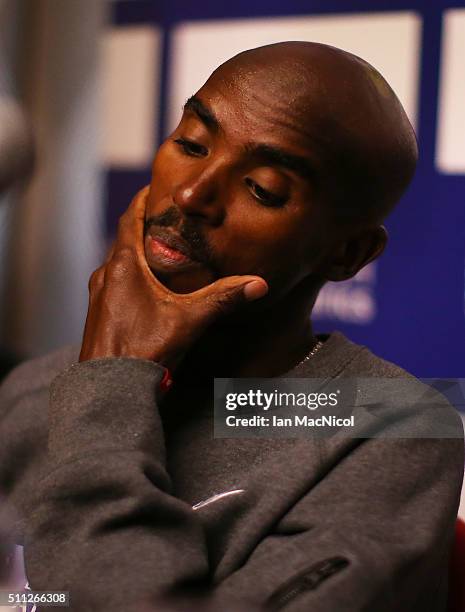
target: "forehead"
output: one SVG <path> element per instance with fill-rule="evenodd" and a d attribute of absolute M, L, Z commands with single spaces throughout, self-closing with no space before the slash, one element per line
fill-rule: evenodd
<path fill-rule="evenodd" d="M 257 68 L 239 69 L 234 70 L 223 70 L 215 72 L 196 95 L 214 114 L 225 136 L 241 144 L 251 141 L 255 143 L 284 147 L 297 154 L 305 155 L 314 160 L 321 145 L 318 129 L 320 114 L 317 98 L 317 83 L 314 88 L 315 94 L 310 96 L 308 78 L 299 83 L 281 70 L 277 70 L 273 77 Z"/>

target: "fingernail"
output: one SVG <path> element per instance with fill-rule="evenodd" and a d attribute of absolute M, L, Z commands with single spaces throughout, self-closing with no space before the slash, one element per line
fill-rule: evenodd
<path fill-rule="evenodd" d="M 252 301 L 258 299 L 264 296 L 268 292 L 268 288 L 266 284 L 262 282 L 256 281 L 251 281 L 244 286 L 244 295 L 247 301 Z"/>

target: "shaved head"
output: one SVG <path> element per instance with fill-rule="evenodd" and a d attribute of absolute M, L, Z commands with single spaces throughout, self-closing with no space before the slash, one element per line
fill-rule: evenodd
<path fill-rule="evenodd" d="M 262 105 L 266 115 L 269 100 L 273 100 L 274 108 L 280 107 L 292 128 L 301 132 L 300 137 L 306 140 L 314 170 L 313 179 L 320 196 L 332 203 L 336 221 L 379 223 L 397 202 L 413 177 L 418 155 L 415 133 L 399 100 L 387 82 L 377 70 L 361 58 L 331 46 L 308 42 L 287 42 L 274 44 L 243 52 L 224 63 L 213 73 L 208 82 L 222 82 L 231 92 L 238 91 L 243 100 L 251 100 Z"/>

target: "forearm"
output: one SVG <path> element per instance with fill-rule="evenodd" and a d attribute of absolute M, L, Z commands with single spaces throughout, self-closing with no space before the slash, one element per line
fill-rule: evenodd
<path fill-rule="evenodd" d="M 192 583 L 197 586 L 208 571 L 202 530 L 191 507 L 172 496 L 170 479 L 166 471 L 163 431 L 155 401 L 157 385 L 162 375 L 162 368 L 148 361 L 128 359 L 106 359 L 86 362 L 72 367 L 55 380 L 51 390 L 50 414 L 49 462 L 47 475 L 40 483 L 34 511 L 28 525 L 25 544 L 26 570 L 32 589 L 66 590 L 82 600 L 79 609 L 131 609 L 127 603 L 154 601 L 171 591 L 182 592 Z"/>
<path fill-rule="evenodd" d="M 55 377 L 77 359 L 77 352 L 74 347 L 67 347 L 48 355 L 23 363 L 7 377 L 0 387 L 0 495 L 2 499 L 2 510 L 9 514 L 8 522 L 17 543 L 22 543 L 26 517 L 31 510 L 31 497 L 37 483 L 44 474 L 47 451 L 48 429 L 47 413 L 49 401 L 49 385 Z"/>

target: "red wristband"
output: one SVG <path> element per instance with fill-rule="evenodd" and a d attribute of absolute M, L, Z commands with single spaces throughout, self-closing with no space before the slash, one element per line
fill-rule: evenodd
<path fill-rule="evenodd" d="M 163 376 L 159 384 L 159 387 L 160 391 L 165 392 L 170 388 L 173 382 L 173 380 L 170 372 L 168 368 L 165 367 Z"/>

